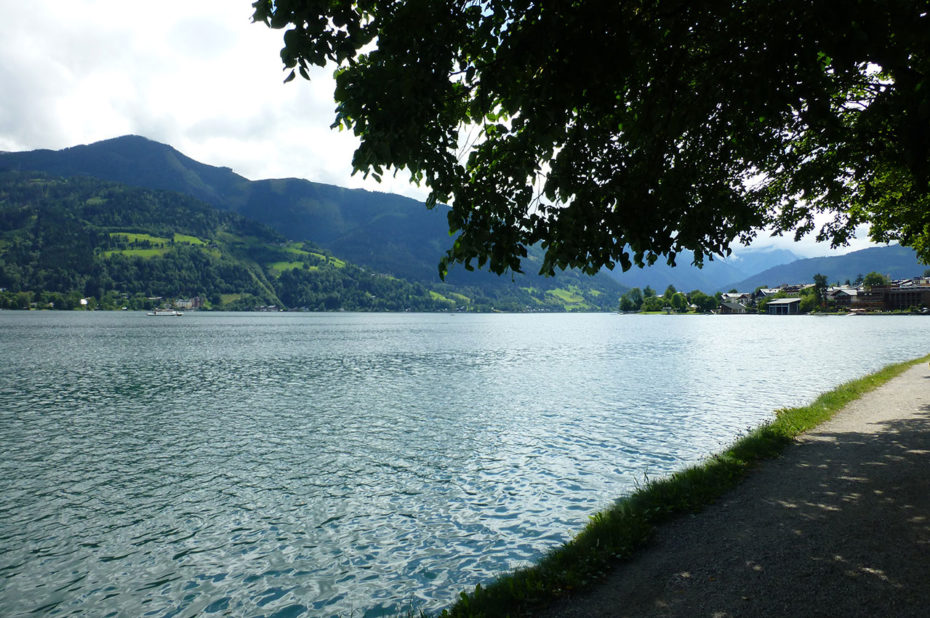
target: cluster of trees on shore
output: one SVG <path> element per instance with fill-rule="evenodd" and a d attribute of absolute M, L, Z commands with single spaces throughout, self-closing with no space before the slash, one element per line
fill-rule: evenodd
<path fill-rule="evenodd" d="M 690 311 L 693 304 L 695 312 L 702 313 L 709 313 L 717 308 L 723 293 L 718 292 L 714 295 L 709 295 L 697 289 L 685 294 L 676 290 L 673 285 L 669 285 L 663 294 L 659 295 L 649 286 L 643 289 L 636 287 L 632 288 L 621 297 L 618 308 L 622 312 L 652 312 L 671 311 L 682 313 Z"/>
<path fill-rule="evenodd" d="M 106 292 L 99 297 L 85 295 L 76 289 L 67 292 L 23 290 L 19 291 L 7 291 L 0 291 L 0 309 L 9 310 L 47 309 L 62 310 L 150 310 L 160 307 L 164 301 L 159 297 L 148 297 L 141 293 L 129 294 L 113 290 Z"/>

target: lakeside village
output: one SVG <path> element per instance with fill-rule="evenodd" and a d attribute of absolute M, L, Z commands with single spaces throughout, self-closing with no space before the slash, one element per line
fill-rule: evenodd
<path fill-rule="evenodd" d="M 684 294 L 669 286 L 661 297 L 648 287 L 643 290 L 635 287 L 621 297 L 619 307 L 620 313 L 680 313 L 793 315 L 814 313 L 863 314 L 901 313 L 930 314 L 930 269 L 923 276 L 900 280 L 894 280 L 875 272 L 857 278 L 854 282 L 846 281 L 845 285 L 829 285 L 825 275 L 814 275 L 814 283 L 782 285 L 774 288 L 758 287 L 752 292 L 740 292 L 734 289 L 726 293 L 718 292 L 712 296 L 697 290 Z"/>
<path fill-rule="evenodd" d="M 759 286 L 752 292 L 740 292 L 734 289 L 709 295 L 697 289 L 687 293 L 678 292 L 671 284 L 661 296 L 648 286 L 644 289 L 632 288 L 619 299 L 619 313 L 712 314 L 729 315 L 742 314 L 794 315 L 815 313 L 850 314 L 885 314 L 889 313 L 930 314 L 930 268 L 922 276 L 898 280 L 873 272 L 852 282 L 830 285 L 824 275 L 814 275 L 814 283 L 780 285 L 773 288 Z M 69 294 L 21 292 L 11 293 L 0 287 L 0 309 L 127 310 L 147 310 L 152 315 L 169 315 L 180 315 L 181 311 L 210 310 L 210 305 L 204 297 L 176 298 L 117 295 L 113 292 L 100 303 L 93 297 L 83 297 L 75 291 Z M 278 312 L 289 310 L 273 305 L 256 305 L 248 310 L 262 312 Z"/>

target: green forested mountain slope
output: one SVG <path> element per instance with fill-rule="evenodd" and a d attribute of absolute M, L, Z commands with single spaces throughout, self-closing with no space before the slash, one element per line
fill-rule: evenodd
<path fill-rule="evenodd" d="M 308 243 L 291 243 L 269 228 L 232 213 L 223 212 L 181 194 L 132 188 L 87 177 L 57 178 L 34 173 L 0 173 L 0 286 L 12 293 L 26 291 L 92 296 L 99 300 L 114 294 L 126 299 L 134 296 L 205 297 L 218 307 L 241 308 L 275 304 L 316 309 L 438 309 L 442 307 L 427 289 L 403 281 L 386 279 L 349 264 Z"/>
<path fill-rule="evenodd" d="M 57 178 L 39 172 L 0 172 L 0 286 L 6 294 L 53 293 L 72 299 L 89 296 L 98 300 L 156 296 L 175 297 L 205 296 L 213 307 L 243 309 L 269 304 L 315 310 L 379 310 L 526 309 L 596 308 L 580 294 L 567 289 L 555 294 L 525 289 L 515 285 L 501 294 L 440 284 L 429 286 L 385 275 L 347 262 L 311 243 L 290 241 L 267 226 L 177 193 L 141 189 L 88 177 Z"/>
<path fill-rule="evenodd" d="M 0 286 L 12 291 L 76 292 L 100 298 L 109 289 L 130 294 L 174 296 L 206 294 L 249 294 L 266 304 L 277 300 L 272 285 L 250 251 L 282 239 L 271 230 L 228 213 L 222 213 L 183 195 L 134 189 L 89 178 L 60 179 L 37 174 L 8 172 L 0 175 Z"/>
<path fill-rule="evenodd" d="M 221 209 L 236 212 L 272 227 L 291 240 L 310 240 L 353 262 L 397 276 L 421 280 L 434 280 L 442 243 L 449 243 L 445 215 L 440 210 L 430 211 L 414 200 L 396 195 L 349 189 L 292 178 L 250 181 L 226 168 L 206 165 L 189 158 L 171 147 L 139 136 L 126 136 L 57 151 L 45 150 L 0 154 L 0 169 L 37 170 L 58 176 L 84 175 L 144 188 L 174 191 L 191 196 Z"/>
<path fill-rule="evenodd" d="M 222 209 L 231 210 L 272 227 L 291 241 L 311 241 L 345 260 L 384 274 L 434 287 L 441 286 L 436 265 L 445 250 L 451 245 L 444 206 L 429 211 L 422 203 L 397 195 L 344 188 L 297 179 L 250 181 L 226 168 L 209 166 L 192 160 L 169 146 L 137 136 L 127 136 L 57 151 L 45 150 L 0 154 L 0 169 L 40 170 L 57 175 L 86 175 L 146 188 L 171 190 L 190 195 Z M 540 277 L 533 272 L 514 277 L 499 277 L 486 272 L 469 272 L 460 267 L 452 269 L 447 280 L 455 289 L 470 288 L 490 298 L 521 296 L 528 288 L 561 295 L 565 290 L 577 290 L 586 300 L 568 307 L 613 308 L 625 288 L 604 274 L 593 278 L 569 271 L 552 278 Z"/>
<path fill-rule="evenodd" d="M 240 196 L 250 181 L 226 168 L 216 167 L 200 163 L 167 146 L 139 136 L 123 136 L 86 145 L 80 145 L 56 151 L 44 149 L 29 151 L 0 153 L 0 169 L 37 170 L 46 172 L 51 175 L 68 177 L 78 175 L 90 176 L 133 186 L 174 191 L 186 194 L 215 206 Z"/>

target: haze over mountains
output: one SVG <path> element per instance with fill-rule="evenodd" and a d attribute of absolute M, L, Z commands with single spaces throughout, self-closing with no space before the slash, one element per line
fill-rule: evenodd
<path fill-rule="evenodd" d="M 450 243 L 444 207 L 429 210 L 420 202 L 401 196 L 333 186 L 294 178 L 251 181 L 226 168 L 199 163 L 169 146 L 138 136 L 126 136 L 57 151 L 43 150 L 0 154 L 0 169 L 37 170 L 56 176 L 85 175 L 138 187 L 178 192 L 265 224 L 292 241 L 311 241 L 349 262 L 413 282 L 438 283 L 437 262 Z M 618 298 L 625 287 L 652 287 L 660 291 L 670 284 L 683 291 L 754 287 L 753 282 L 769 286 L 790 280 L 807 281 L 820 270 L 831 279 L 854 278 L 858 273 L 874 270 L 908 277 L 924 272 L 910 250 L 898 247 L 881 247 L 816 261 L 802 260 L 796 270 L 777 270 L 798 262 L 797 256 L 786 250 L 741 250 L 726 260 L 706 261 L 703 270 L 689 266 L 690 256 L 681 255 L 674 269 L 662 263 L 649 268 L 601 274 L 591 279 L 571 270 L 549 279 L 535 275 L 541 255 L 534 250 L 525 264 L 526 276 L 501 277 L 485 272 L 469 272 L 459 265 L 452 268 L 447 279 L 450 284 L 499 289 L 510 287 L 557 289 L 600 299 L 600 307 L 616 306 L 603 297 Z"/>
<path fill-rule="evenodd" d="M 928 270 L 928 266 L 920 263 L 912 249 L 898 245 L 882 247 L 873 247 L 849 253 L 844 255 L 803 259 L 768 269 L 736 283 L 732 286 L 743 291 L 752 290 L 759 286 L 772 287 L 784 284 L 811 282 L 814 274 L 824 274 L 830 283 L 843 283 L 847 280 L 853 281 L 859 276 L 875 271 L 885 275 L 892 279 L 902 279 L 917 276 Z"/>
<path fill-rule="evenodd" d="M 801 258 L 789 251 L 781 249 L 737 250 L 728 260 L 707 261 L 701 270 L 690 264 L 690 256 L 682 256 L 675 268 L 663 263 L 644 269 L 632 269 L 625 273 L 610 273 L 623 286 L 643 288 L 648 285 L 660 292 L 670 285 L 681 291 L 699 289 L 703 291 L 751 291 L 758 287 L 774 287 L 779 285 L 812 282 L 814 273 L 826 275 L 830 283 L 852 281 L 858 276 L 875 271 L 894 279 L 908 278 L 922 274 L 928 267 L 918 262 L 914 250 L 898 245 L 890 245 L 863 249 L 842 255 L 810 258 Z"/>
<path fill-rule="evenodd" d="M 761 271 L 797 260 L 800 258 L 789 250 L 771 248 L 758 250 L 743 249 L 737 251 L 727 259 L 716 258 L 712 261 L 706 260 L 702 268 L 698 268 L 692 265 L 693 255 L 689 252 L 684 253 L 677 258 L 675 268 L 662 261 L 642 269 L 634 268 L 626 272 L 615 271 L 610 274 L 623 286 L 644 288 L 648 285 L 660 292 L 672 285 L 678 290 L 687 292 L 696 289 L 709 292 L 730 289 L 735 283 L 746 279 Z"/>

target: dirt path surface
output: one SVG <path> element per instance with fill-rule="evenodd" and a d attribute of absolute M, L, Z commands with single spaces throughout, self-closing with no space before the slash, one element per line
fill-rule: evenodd
<path fill-rule="evenodd" d="M 764 463 L 730 494 L 698 515 L 685 517 L 660 528 L 650 546 L 635 559 L 623 565 L 588 594 L 563 600 L 539 615 L 556 617 L 625 616 L 930 616 L 930 367 L 921 363 L 843 409 L 835 417 L 788 448 L 780 458 Z"/>

